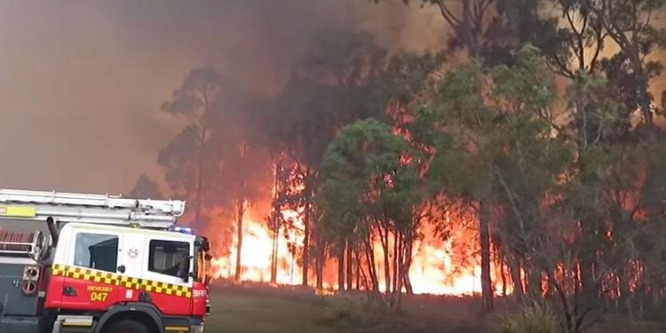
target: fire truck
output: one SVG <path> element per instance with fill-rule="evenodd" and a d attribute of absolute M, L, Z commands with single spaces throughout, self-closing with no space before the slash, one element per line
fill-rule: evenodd
<path fill-rule="evenodd" d="M 177 218 L 184 214 L 185 202 L 176 200 L 129 199 L 120 196 L 17 190 L 0 190 L 0 332 L 50 332 L 54 333 L 77 332 L 116 333 L 181 332 L 204 332 L 204 317 L 209 313 L 208 290 L 209 243 L 205 237 L 193 235 L 188 229 L 176 226 Z"/>

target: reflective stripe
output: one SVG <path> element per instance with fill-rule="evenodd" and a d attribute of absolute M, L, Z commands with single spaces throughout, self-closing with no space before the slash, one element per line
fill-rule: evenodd
<path fill-rule="evenodd" d="M 143 289 L 145 291 L 190 298 L 192 297 L 192 291 L 190 287 L 161 282 L 142 279 L 138 278 L 119 275 L 114 273 L 95 270 L 87 268 L 69 266 L 65 265 L 55 264 L 52 267 L 52 275 L 57 276 L 69 277 L 70 278 L 117 286 L 121 285 L 126 288 L 139 290 Z"/>
<path fill-rule="evenodd" d="M 31 207 L 17 206 L 0 206 L 0 215 L 8 217 L 16 217 L 31 218 L 36 216 L 36 212 L 35 208 Z"/>

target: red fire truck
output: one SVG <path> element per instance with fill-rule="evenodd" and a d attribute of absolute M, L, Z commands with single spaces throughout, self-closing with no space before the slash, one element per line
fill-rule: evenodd
<path fill-rule="evenodd" d="M 118 196 L 16 190 L 0 190 L 0 332 L 50 332 L 54 333 L 77 332 L 112 333 L 186 332 L 204 332 L 204 318 L 208 312 L 208 284 L 209 246 L 207 238 L 193 235 L 187 228 L 176 227 L 176 221 L 184 212 L 185 202 L 171 200 L 129 199 Z"/>

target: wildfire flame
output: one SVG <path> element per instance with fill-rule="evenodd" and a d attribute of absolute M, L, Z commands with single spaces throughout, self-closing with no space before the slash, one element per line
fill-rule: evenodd
<path fill-rule="evenodd" d="M 453 240 L 442 241 L 427 233 L 424 238 L 414 243 L 414 252 L 409 274 L 414 293 L 421 294 L 456 295 L 472 295 L 481 293 L 480 275 L 481 269 L 477 262 L 460 264 L 460 260 L 456 260 Z M 243 239 L 243 247 L 241 251 L 241 281 L 269 282 L 270 278 L 273 237 L 272 232 L 257 212 L 249 212 L 244 220 Z M 302 267 L 297 255 L 292 254 L 302 250 L 303 236 L 296 231 L 290 231 L 285 236 L 282 232 L 278 240 L 278 259 L 276 283 L 282 285 L 299 285 L 302 280 Z M 211 264 L 214 278 L 233 279 L 235 274 L 236 240 L 234 239 L 226 250 L 227 255 L 213 258 Z M 324 274 L 324 289 L 337 289 L 337 266 L 332 259 L 328 259 Z M 283 216 L 287 219 L 292 219 L 295 226 L 304 226 L 297 211 L 284 211 Z M 375 248 L 378 271 L 382 273 L 382 261 L 380 245 L 376 244 Z M 384 288 L 383 278 L 380 273 L 380 287 Z M 501 290 L 496 284 L 495 290 Z M 309 281 L 314 281 L 314 275 Z"/>
<path fill-rule="evenodd" d="M 270 273 L 273 241 L 272 232 L 262 221 L 255 218 L 251 212 L 244 221 L 243 240 L 243 247 L 241 251 L 241 264 L 242 269 L 241 280 L 245 281 L 266 282 L 270 281 Z M 278 267 L 276 280 L 277 284 L 294 285 L 301 281 L 301 267 L 296 262 L 296 257 L 289 252 L 289 244 L 302 244 L 302 237 L 298 237 L 293 230 L 286 237 L 282 236 L 278 238 Z M 212 258 L 213 278 L 232 278 L 235 273 L 237 242 L 235 238 L 228 249 L 229 255 Z M 282 213 L 287 217 L 297 217 L 299 213 L 290 211 Z"/>

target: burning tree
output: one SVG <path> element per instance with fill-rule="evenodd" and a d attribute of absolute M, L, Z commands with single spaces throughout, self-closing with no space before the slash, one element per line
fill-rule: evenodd
<path fill-rule="evenodd" d="M 387 54 L 385 49 L 378 46 L 370 34 L 353 32 L 343 29 L 325 29 L 320 32 L 300 60 L 294 66 L 290 80 L 277 100 L 275 106 L 264 122 L 275 158 L 281 160 L 279 167 L 292 172 L 275 174 L 285 177 L 277 182 L 289 183 L 280 199 L 282 208 L 302 211 L 303 230 L 302 259 L 302 285 L 308 285 L 309 268 L 311 263 L 310 249 L 316 249 L 317 286 L 321 287 L 321 278 L 326 244 L 311 244 L 312 236 L 319 242 L 324 240 L 312 228 L 312 223 L 318 215 L 318 208 L 314 200 L 314 194 L 318 185 L 321 160 L 325 150 L 340 128 L 356 119 L 378 112 L 379 108 L 367 103 L 361 95 L 384 68 Z"/>
<path fill-rule="evenodd" d="M 420 109 L 411 127 L 415 138 L 434 152 L 428 174 L 446 195 L 463 199 L 476 209 L 477 218 L 487 220 L 495 237 L 502 246 L 503 257 L 507 258 L 516 295 L 522 296 L 524 282 L 529 288 L 529 297 L 533 299 L 541 297 L 541 262 L 531 257 L 542 253 L 543 225 L 548 215 L 543 209 L 543 201 L 556 190 L 557 178 L 568 166 L 570 150 L 560 141 L 550 135 L 552 129 L 542 116 L 554 98 L 553 84 L 542 60 L 529 46 L 518 55 L 518 64 L 511 68 L 502 66 L 489 68 L 474 62 L 447 73 L 438 90 L 438 96 L 430 107 Z M 548 265 L 555 265 L 556 258 L 549 258 Z M 486 275 L 482 280 L 489 285 L 490 276 Z M 521 280 L 521 270 L 527 277 L 527 281 Z M 483 270 L 490 272 L 490 266 Z"/>
<path fill-rule="evenodd" d="M 194 68 L 187 76 L 181 86 L 173 92 L 173 98 L 162 106 L 163 111 L 184 117 L 188 122 L 183 131 L 161 150 L 158 161 L 165 170 L 166 181 L 177 196 L 190 199 L 194 202 L 194 219 L 196 224 L 206 220 L 219 218 L 220 212 L 222 216 L 232 216 L 235 222 L 233 227 L 227 227 L 216 230 L 236 229 L 236 262 L 235 279 L 240 281 L 242 270 L 241 258 L 243 239 L 243 220 L 249 206 L 255 198 L 267 190 L 262 184 L 264 179 L 266 157 L 264 151 L 256 145 L 250 124 L 252 111 L 263 108 L 261 102 L 249 102 L 253 99 L 244 93 L 226 86 L 221 76 L 211 67 Z"/>
<path fill-rule="evenodd" d="M 372 295 L 379 296 L 380 287 L 374 246 L 376 239 L 380 239 L 384 261 L 386 293 L 394 293 L 396 297 L 390 299 L 390 307 L 396 311 L 400 306 L 400 296 L 408 280 L 408 273 L 412 257 L 413 241 L 419 237 L 420 210 L 424 197 L 423 179 L 420 177 L 417 152 L 413 150 L 405 139 L 393 134 L 391 127 L 372 118 L 356 122 L 344 128 L 329 147 L 325 155 L 320 200 L 323 212 L 322 217 L 318 222 L 328 240 L 339 245 L 340 249 L 348 248 L 360 251 L 364 256 L 365 268 L 360 271 L 365 289 L 373 291 Z M 343 267 L 339 267 L 339 274 L 344 275 Z"/>

